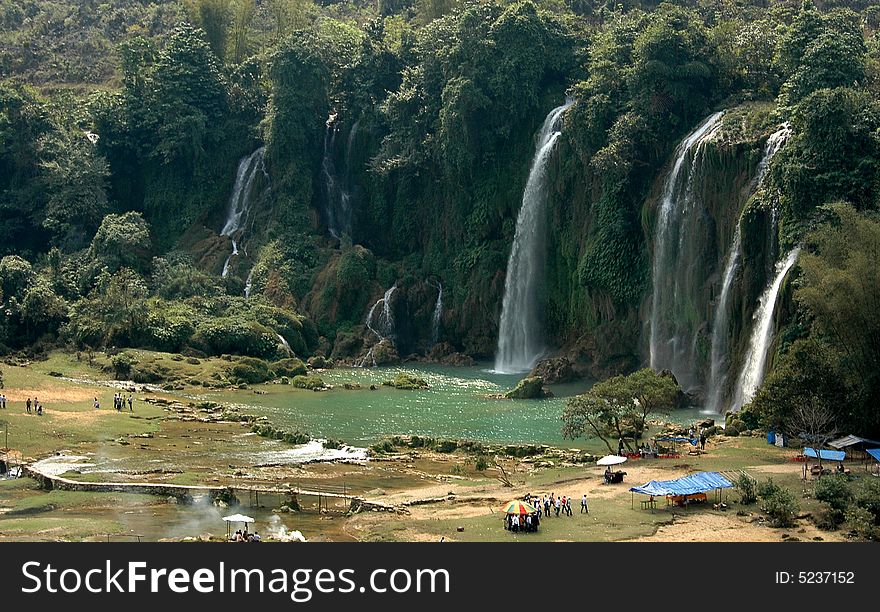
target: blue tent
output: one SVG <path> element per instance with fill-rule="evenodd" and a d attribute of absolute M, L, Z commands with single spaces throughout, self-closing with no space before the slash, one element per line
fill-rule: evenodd
<path fill-rule="evenodd" d="M 812 458 L 819 458 L 823 460 L 834 461 L 844 461 L 846 455 L 844 451 L 821 450 L 817 451 L 818 450 L 808 447 L 804 447 L 804 456 Z"/>
<path fill-rule="evenodd" d="M 732 488 L 733 484 L 718 472 L 700 472 L 677 479 L 664 481 L 651 481 L 639 487 L 633 487 L 629 491 L 653 496 L 684 495 L 690 495 L 698 493 L 704 493 L 715 489 Z"/>
<path fill-rule="evenodd" d="M 880 448 L 876 448 L 872 449 L 866 449 L 866 452 L 879 462 L 880 462 Z"/>

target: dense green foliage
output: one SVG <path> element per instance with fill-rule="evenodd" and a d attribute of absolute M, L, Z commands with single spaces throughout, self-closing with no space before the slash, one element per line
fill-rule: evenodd
<path fill-rule="evenodd" d="M 53 345 L 139 347 L 199 354 L 239 354 L 271 361 L 290 358 L 279 333 L 298 359 L 317 353 L 351 361 L 364 357 L 377 335 L 363 321 L 386 289 L 396 285 L 394 336 L 375 351 L 390 361 L 413 353 L 489 357 L 494 352 L 505 271 L 537 129 L 550 109 L 573 97 L 549 171 L 547 258 L 541 300 L 548 340 L 598 376 L 634 371 L 643 360 L 640 325 L 650 273 L 649 256 L 659 178 L 677 142 L 712 110 L 729 109 L 720 144 L 706 163 L 744 184 L 771 127 L 789 121 L 793 136 L 774 160 L 765 185 L 746 206 L 742 222 L 748 300 L 756 300 L 769 256 L 758 230 L 771 206 L 781 212 L 778 241 L 785 248 L 802 243 L 800 276 L 784 288 L 782 326 L 767 383 L 741 419 L 746 425 L 790 428 L 792 415 L 803 405 L 831 407 L 840 428 L 880 435 L 877 318 L 878 195 L 880 188 L 880 6 L 873 0 L 764 2 L 719 0 L 607 3 L 567 0 L 416 0 L 315 4 L 308 0 L 48 1 L 0 2 L 0 294 L 2 350 L 47 348 Z M 266 148 L 264 183 L 237 236 L 220 236 L 239 160 L 263 144 Z M 330 202 L 343 190 L 352 220 L 330 237 Z M 660 395 L 656 408 L 668 405 L 665 386 L 640 372 L 641 403 Z M 433 306 L 443 286 L 441 338 L 433 337 Z M 606 410 L 608 398 L 599 393 L 580 408 Z M 641 433 L 640 419 L 630 413 L 619 428 Z M 221 278 L 233 237 L 241 251 Z M 305 374 L 291 363 L 273 373 L 291 378 Z M 261 378 L 269 372 L 248 367 L 241 380 Z M 601 392 L 619 399 L 619 379 Z"/>

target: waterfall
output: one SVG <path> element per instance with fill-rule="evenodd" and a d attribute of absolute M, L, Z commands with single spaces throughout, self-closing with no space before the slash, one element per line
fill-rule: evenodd
<path fill-rule="evenodd" d="M 731 289 L 742 258 L 740 225 L 737 223 L 733 242 L 727 254 L 725 267 L 722 277 L 722 287 L 713 319 L 709 392 L 706 408 L 713 412 L 719 412 L 725 396 L 729 371 L 729 339 L 730 299 Z M 752 190 L 757 189 L 761 186 L 769 168 L 770 161 L 785 143 L 791 134 L 790 124 L 784 123 L 779 129 L 768 137 L 761 160 L 758 166 L 755 179 L 752 184 Z M 775 234 L 776 209 L 771 213 L 775 222 L 771 224 L 773 233 Z"/>
<path fill-rule="evenodd" d="M 325 189 L 325 218 L 328 232 L 338 240 L 344 235 L 351 235 L 352 229 L 352 212 L 351 195 L 345 180 L 341 180 L 337 170 L 334 158 L 336 139 L 339 129 L 336 112 L 332 112 L 327 120 L 324 141 L 322 165 L 321 165 Z M 351 127 L 347 141 L 345 154 L 346 176 L 347 176 L 350 155 L 359 124 L 358 120 Z"/>
<path fill-rule="evenodd" d="M 717 112 L 707 118 L 679 144 L 674 155 L 674 161 L 664 183 L 655 237 L 652 270 L 653 285 L 650 324 L 650 366 L 656 370 L 670 369 L 685 390 L 692 388 L 696 383 L 695 370 L 697 351 L 697 323 L 692 321 L 698 309 L 695 298 L 699 288 L 694 273 L 695 265 L 703 253 L 694 251 L 702 247 L 705 228 L 694 194 L 693 180 L 703 159 L 704 145 L 712 139 L 721 126 L 722 112 Z M 685 163 L 690 157 L 691 163 L 688 168 Z"/>
<path fill-rule="evenodd" d="M 232 193 L 230 197 L 227 218 L 219 235 L 230 237 L 232 242 L 232 251 L 225 261 L 222 274 L 223 278 L 228 275 L 233 258 L 239 255 L 239 243 L 241 234 L 248 219 L 254 198 L 253 190 L 255 179 L 260 172 L 267 178 L 269 178 L 264 165 L 265 147 L 261 147 L 240 160 Z"/>
<path fill-rule="evenodd" d="M 753 399 L 764 378 L 766 364 L 773 338 L 775 308 L 779 292 L 786 276 L 796 261 L 801 248 L 796 247 L 783 259 L 776 263 L 775 276 L 759 299 L 759 304 L 754 316 L 754 323 L 746 355 L 740 375 L 731 409 L 735 412 Z"/>
<path fill-rule="evenodd" d="M 276 334 L 280 344 L 285 348 L 288 353 L 289 354 L 293 354 L 293 352 L 288 342 L 281 334 L 277 333 Z"/>
<path fill-rule="evenodd" d="M 438 282 L 437 287 L 438 291 L 438 295 L 432 317 L 431 338 L 431 342 L 432 346 L 438 343 L 440 332 L 440 327 L 443 308 L 443 290 L 442 283 Z"/>
<path fill-rule="evenodd" d="M 545 255 L 544 242 L 547 193 L 547 164 L 555 144 L 561 133 L 563 113 L 573 104 L 574 100 L 567 100 L 563 105 L 551 110 L 541 128 L 517 220 L 515 235 L 508 261 L 495 367 L 496 371 L 506 373 L 529 371 L 540 358 L 545 350 L 541 336 L 540 308 L 538 292 L 540 279 L 543 275 Z"/>
<path fill-rule="evenodd" d="M 383 297 L 376 301 L 370 309 L 365 320 L 365 324 L 370 331 L 376 336 L 376 341 L 360 361 L 356 363 L 356 367 L 365 367 L 369 363 L 374 367 L 376 364 L 374 353 L 376 346 L 385 340 L 392 339 L 395 333 L 395 324 L 393 315 L 390 304 L 392 296 L 397 289 L 396 283 L 384 293 Z M 382 304 L 382 309 L 377 323 L 378 329 L 373 327 L 373 321 L 377 308 Z"/>

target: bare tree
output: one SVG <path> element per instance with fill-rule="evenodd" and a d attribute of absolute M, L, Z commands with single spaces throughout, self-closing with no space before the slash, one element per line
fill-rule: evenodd
<path fill-rule="evenodd" d="M 494 466 L 498 471 L 495 477 L 501 482 L 503 486 L 509 488 L 513 486 L 513 485 L 503 465 L 499 462 L 497 457 L 495 457 L 494 462 Z"/>
<path fill-rule="evenodd" d="M 813 395 L 803 404 L 795 410 L 789 419 L 788 429 L 812 445 L 817 450 L 820 470 L 822 466 L 821 455 L 819 451 L 838 435 L 838 430 L 836 426 L 836 416 L 827 403 Z"/>

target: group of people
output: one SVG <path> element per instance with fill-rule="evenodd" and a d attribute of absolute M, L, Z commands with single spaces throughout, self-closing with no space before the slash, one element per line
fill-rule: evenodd
<path fill-rule="evenodd" d="M 572 496 L 556 496 L 552 493 L 540 497 L 529 494 L 525 496 L 524 500 L 535 508 L 535 512 L 523 515 L 507 514 L 505 521 L 505 529 L 515 532 L 521 531 L 530 532 L 537 531 L 541 519 L 555 514 L 557 518 L 562 515 L 573 516 L 572 503 Z M 585 493 L 581 499 L 580 514 L 589 514 L 587 498 Z"/>
<path fill-rule="evenodd" d="M 249 533 L 246 531 L 242 532 L 239 528 L 235 533 L 230 540 L 234 542 L 261 542 L 261 538 L 259 534 L 255 532 L 253 533 Z"/>
<path fill-rule="evenodd" d="M 538 512 L 524 515 L 508 514 L 505 523 L 505 529 L 514 532 L 537 532 L 540 522 L 540 517 Z"/>
<path fill-rule="evenodd" d="M 25 405 L 26 407 L 26 412 L 30 414 L 32 411 L 39 416 L 42 416 L 43 412 L 43 407 L 39 400 L 35 397 L 32 402 L 31 398 L 27 398 Z M 4 406 L 5 408 L 5 401 Z"/>
<path fill-rule="evenodd" d="M 120 393 L 116 393 L 114 396 L 114 407 L 117 411 L 121 411 L 125 408 L 126 402 L 130 412 L 133 412 L 133 399 L 131 395 L 126 398 Z M 96 409 L 99 408 L 98 400 L 95 398 L 95 404 Z"/>
<path fill-rule="evenodd" d="M 540 498 L 530 495 L 527 496 L 527 501 L 537 509 L 538 516 L 550 516 L 551 512 L 555 512 L 556 517 L 563 515 L 572 516 L 572 497 L 563 496 L 557 497 L 552 493 L 548 496 L 545 495 Z M 586 493 L 581 497 L 581 507 L 580 514 L 589 513 Z"/>

